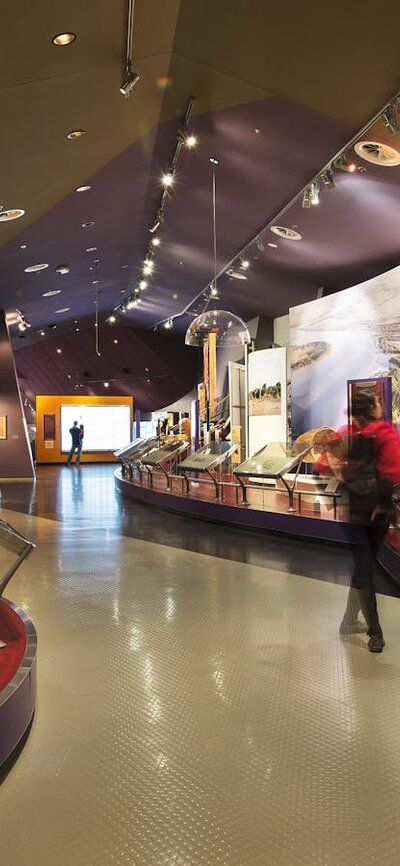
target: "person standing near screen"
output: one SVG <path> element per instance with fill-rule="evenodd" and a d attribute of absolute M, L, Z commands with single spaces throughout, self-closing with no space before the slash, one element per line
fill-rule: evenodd
<path fill-rule="evenodd" d="M 84 430 L 84 426 L 82 422 L 79 426 L 79 441 L 77 457 L 76 461 L 76 465 L 79 466 L 80 465 L 80 461 L 83 448 Z"/>
<path fill-rule="evenodd" d="M 69 431 L 71 436 L 72 442 L 71 447 L 66 463 L 66 465 L 70 466 L 72 461 L 73 455 L 77 449 L 77 459 L 76 461 L 79 466 L 81 449 L 80 446 L 80 429 L 78 426 L 78 421 L 74 421 L 72 426 Z"/>

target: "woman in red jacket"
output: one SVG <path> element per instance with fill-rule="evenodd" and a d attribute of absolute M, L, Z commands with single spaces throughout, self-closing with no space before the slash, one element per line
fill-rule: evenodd
<path fill-rule="evenodd" d="M 328 449 L 327 460 L 335 474 L 339 474 L 348 489 L 350 520 L 353 525 L 350 539 L 354 558 L 354 569 L 345 613 L 340 629 L 341 634 L 359 633 L 367 630 L 369 637 L 368 647 L 371 652 L 381 653 L 385 644 L 378 614 L 373 581 L 376 557 L 387 532 L 392 514 L 392 493 L 394 484 L 400 483 L 400 440 L 392 425 L 382 419 L 382 409 L 378 398 L 370 391 L 360 391 L 355 395 L 352 410 L 352 423 L 339 431 L 338 436 Z M 357 619 L 360 609 L 365 617 L 367 628 Z"/>

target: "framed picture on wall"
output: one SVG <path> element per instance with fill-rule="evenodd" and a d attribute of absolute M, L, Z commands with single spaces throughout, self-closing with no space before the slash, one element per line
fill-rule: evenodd
<path fill-rule="evenodd" d="M 43 414 L 43 437 L 45 441 L 51 441 L 55 440 L 56 434 L 56 419 L 55 414 Z"/>
<path fill-rule="evenodd" d="M 0 440 L 6 440 L 7 438 L 7 416 L 5 415 L 0 415 Z"/>

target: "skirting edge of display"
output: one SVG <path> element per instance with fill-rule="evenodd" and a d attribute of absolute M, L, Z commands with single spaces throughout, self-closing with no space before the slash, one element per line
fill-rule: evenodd
<path fill-rule="evenodd" d="M 26 646 L 24 656 L 18 669 L 12 678 L 0 693 L 0 766 L 10 757 L 24 735 L 32 719 L 36 703 L 36 674 L 37 640 L 36 630 L 32 621 L 23 610 L 12 603 L 2 598 L 0 604 L 10 608 L 22 622 L 26 635 Z"/>

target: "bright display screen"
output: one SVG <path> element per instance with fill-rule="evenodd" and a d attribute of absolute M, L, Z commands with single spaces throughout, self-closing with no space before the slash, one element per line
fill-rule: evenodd
<path fill-rule="evenodd" d="M 130 406 L 124 405 L 100 405 L 96 406 L 82 405 L 61 405 L 61 452 L 69 452 L 72 442 L 71 435 L 69 431 L 75 420 L 80 424 L 84 425 L 83 451 L 115 451 L 128 444 L 131 440 Z"/>

